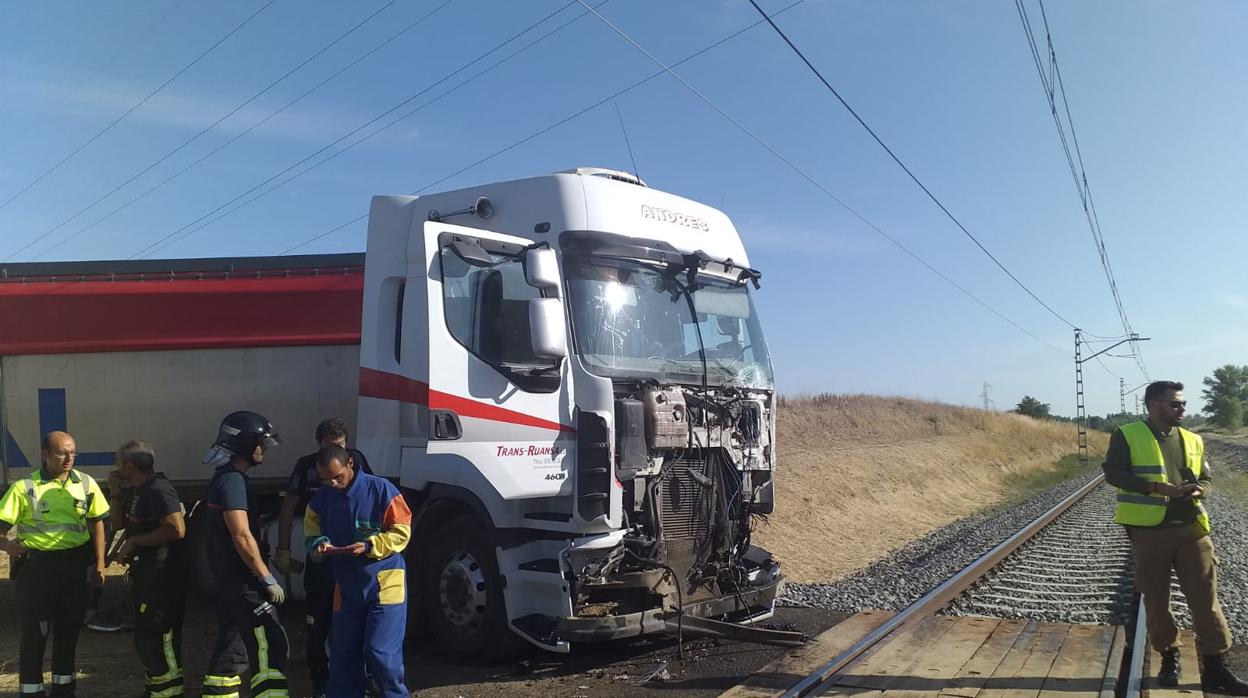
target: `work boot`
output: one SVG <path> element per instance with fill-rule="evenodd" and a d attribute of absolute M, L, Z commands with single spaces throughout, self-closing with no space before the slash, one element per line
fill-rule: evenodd
<path fill-rule="evenodd" d="M 1161 655 L 1161 660 L 1160 669 L 1157 678 L 1158 684 L 1163 687 L 1173 688 L 1179 686 L 1179 679 L 1181 675 L 1180 656 L 1180 649 L 1176 647 L 1165 650 Z"/>
<path fill-rule="evenodd" d="M 1224 655 L 1203 655 L 1201 658 L 1202 672 L 1201 683 L 1202 691 L 1209 693 L 1215 693 L 1236 696 L 1248 696 L 1248 684 L 1235 675 L 1226 665 Z"/>

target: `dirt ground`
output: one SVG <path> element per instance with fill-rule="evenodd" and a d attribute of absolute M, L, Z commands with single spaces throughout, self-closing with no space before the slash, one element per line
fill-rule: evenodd
<path fill-rule="evenodd" d="M 784 653 L 783 649 L 708 639 L 685 639 L 681 660 L 674 638 L 657 638 L 622 641 L 582 647 L 568 656 L 534 651 L 507 662 L 485 667 L 460 666 L 443 661 L 432 647 L 422 642 L 409 643 L 405 652 L 407 686 L 420 697 L 449 698 L 507 695 L 547 698 L 554 696 L 714 696 L 741 681 L 746 675 Z M 130 698 L 142 692 L 143 674 L 132 647 L 132 632 L 100 633 L 84 629 L 80 637 L 78 655 L 79 695 L 90 698 Z M 7 557 L 0 553 L 0 695 L 16 694 L 18 646 L 14 584 L 8 578 Z M 192 604 L 184 628 L 183 654 L 189 695 L 194 697 L 215 639 L 215 619 L 203 604 Z M 292 644 L 290 675 L 293 696 L 308 696 L 310 688 L 303 658 L 305 640 L 302 608 L 295 602 L 283 607 L 282 616 Z M 844 614 L 810 609 L 780 609 L 772 625 L 815 635 L 843 619 Z M 111 568 L 105 591 L 105 604 L 112 605 L 124 601 L 129 591 L 119 568 Z M 665 667 L 665 678 L 642 682 L 642 678 Z"/>

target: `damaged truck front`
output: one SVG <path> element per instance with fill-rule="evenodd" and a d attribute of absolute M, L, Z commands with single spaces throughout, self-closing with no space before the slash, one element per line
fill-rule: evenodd
<path fill-rule="evenodd" d="M 659 632 L 700 633 L 790 643 L 794 637 L 749 625 L 772 614 L 781 582 L 778 562 L 751 542 L 752 531 L 773 509 L 776 401 L 771 361 L 751 294 L 760 286 L 738 233 L 722 211 L 651 188 L 627 173 L 581 169 L 420 197 L 374 197 L 369 223 L 360 367 L 359 444 L 379 472 L 400 482 L 415 515 L 408 571 L 415 621 L 424 621 L 440 646 L 453 656 L 476 660 L 500 656 L 519 640 L 564 653 L 572 644 Z"/>
<path fill-rule="evenodd" d="M 621 530 L 603 540 L 567 550 L 563 570 L 573 586 L 574 614 L 556 624 L 555 635 L 572 640 L 611 637 L 668 629 L 731 633 L 702 619 L 750 622 L 770 616 L 781 579 L 777 562 L 750 541 L 754 525 L 772 512 L 775 396 L 771 362 L 749 291 L 760 274 L 728 260 L 679 251 L 664 241 L 572 232 L 562 239 L 565 276 L 576 357 L 588 372 L 610 381 L 613 424 L 583 408 L 577 427 L 578 475 L 612 471 L 622 490 Z M 581 509 L 595 507 L 594 500 L 580 500 Z"/>

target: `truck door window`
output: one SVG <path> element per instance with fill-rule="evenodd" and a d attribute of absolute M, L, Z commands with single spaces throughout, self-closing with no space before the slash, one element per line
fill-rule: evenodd
<path fill-rule="evenodd" d="M 394 359 L 396 364 L 401 363 L 402 338 L 403 315 L 406 281 L 399 282 L 397 294 L 397 307 L 395 320 L 394 349 Z"/>
<path fill-rule="evenodd" d="M 444 311 L 449 332 L 456 341 L 522 388 L 531 392 L 549 392 L 558 388 L 558 364 L 532 353 L 528 307 L 529 301 L 541 297 L 541 292 L 526 283 L 521 256 L 490 251 L 491 264 L 483 265 L 480 259 L 470 263 L 457 254 L 450 244 L 440 249 Z"/>

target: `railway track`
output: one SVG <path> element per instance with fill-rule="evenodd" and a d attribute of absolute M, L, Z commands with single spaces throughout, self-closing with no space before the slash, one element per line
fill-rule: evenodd
<path fill-rule="evenodd" d="M 1115 694 L 1119 698 L 1139 698 L 1145 636 L 1141 607 L 1133 592 L 1130 547 L 1121 529 L 1106 518 L 1114 492 L 1097 477 L 865 636 L 791 686 L 782 696 L 786 698 L 821 694 L 831 688 L 860 657 L 904 627 L 935 614 L 991 616 L 1068 623 L 1120 624 L 1127 627 L 1127 644 L 1123 651 L 1123 672 Z"/>
<path fill-rule="evenodd" d="M 1125 625 L 1130 619 L 1134 597 L 1132 560 L 1129 542 L 1122 527 L 1112 522 L 1114 494 L 1111 488 L 1104 486 L 1092 491 L 950 604 L 943 612 L 950 615 L 990 616 L 1053 622 Z"/>

